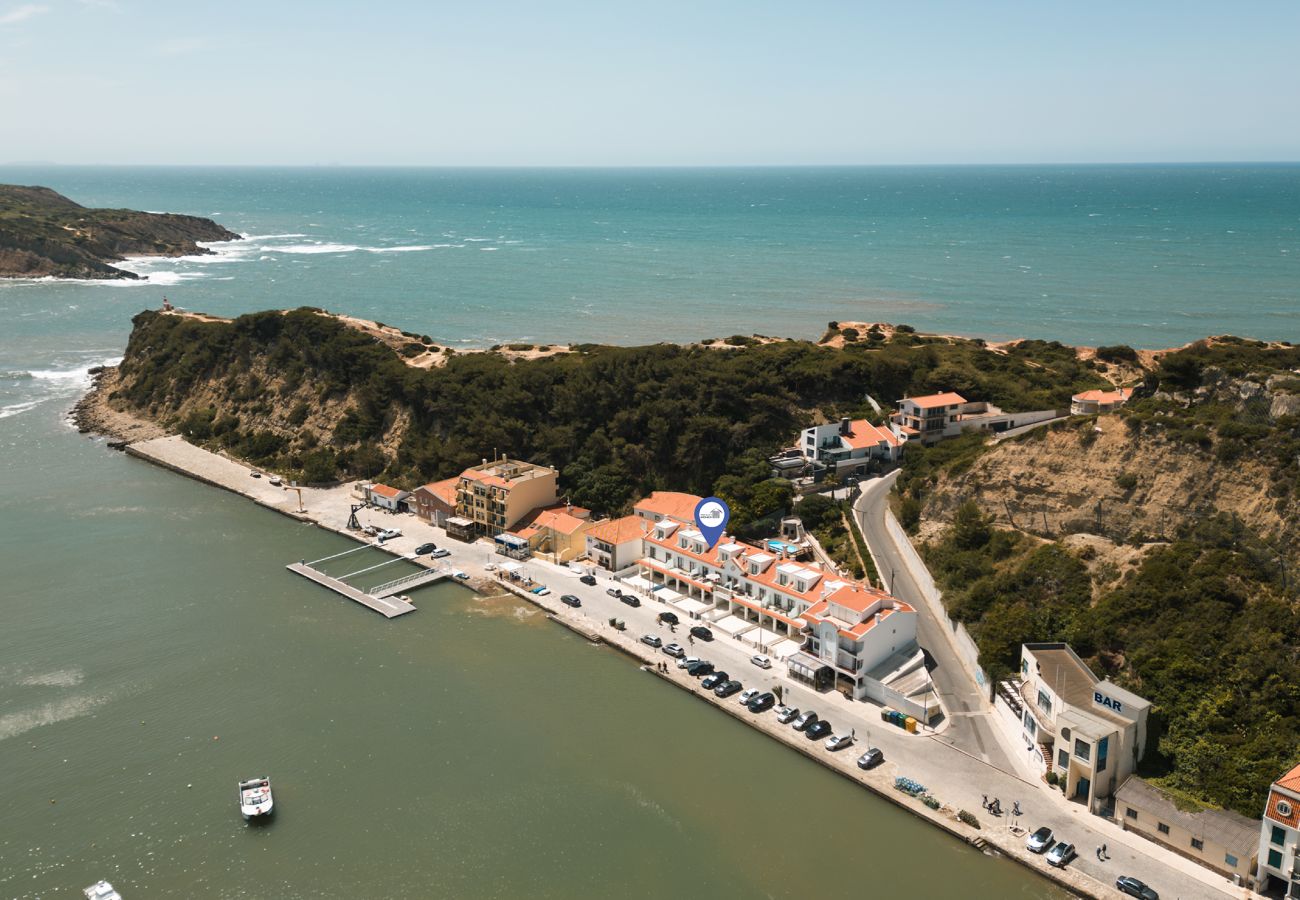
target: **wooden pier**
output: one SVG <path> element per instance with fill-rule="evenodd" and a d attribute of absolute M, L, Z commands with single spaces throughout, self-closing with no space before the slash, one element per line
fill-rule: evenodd
<path fill-rule="evenodd" d="M 376 596 L 362 591 L 340 580 L 327 575 L 313 568 L 305 562 L 289 564 L 286 568 L 345 597 L 382 614 L 387 618 L 392 618 L 415 611 L 416 607 L 407 601 L 389 596 Z M 430 573 L 441 577 L 446 574 L 432 569 Z M 415 573 L 422 576 L 426 573 Z M 402 585 L 406 587 L 415 585 Z"/>

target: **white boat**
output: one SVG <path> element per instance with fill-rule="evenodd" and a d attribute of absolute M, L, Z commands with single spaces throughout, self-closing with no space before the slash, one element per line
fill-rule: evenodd
<path fill-rule="evenodd" d="M 122 900 L 121 896 L 113 887 L 109 882 L 102 880 L 95 884 L 83 889 L 84 896 L 89 900 Z"/>
<path fill-rule="evenodd" d="M 241 813 L 246 820 L 254 820 L 269 817 L 273 810 L 273 798 L 269 778 L 261 777 L 239 782 L 239 800 Z"/>

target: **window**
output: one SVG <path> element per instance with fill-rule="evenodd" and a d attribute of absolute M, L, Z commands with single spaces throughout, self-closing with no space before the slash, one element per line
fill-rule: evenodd
<path fill-rule="evenodd" d="M 1068 768 L 1068 752 L 1063 748 L 1058 751 L 1058 768 L 1063 769 Z"/>
<path fill-rule="evenodd" d="M 1075 756 L 1082 760 L 1087 761 L 1090 759 L 1091 749 L 1090 745 L 1086 742 L 1080 739 L 1076 739 L 1074 743 L 1074 752 Z"/>
<path fill-rule="evenodd" d="M 1126 817 L 1133 820 L 1137 820 L 1138 816 L 1137 810 L 1131 807 L 1127 807 L 1125 813 Z"/>
<path fill-rule="evenodd" d="M 1032 740 L 1036 735 L 1037 727 L 1036 720 L 1026 711 L 1023 717 L 1023 723 Z"/>
<path fill-rule="evenodd" d="M 1199 851 L 1203 849 L 1204 845 L 1202 840 L 1197 838 L 1191 838 L 1191 844 L 1192 848 Z"/>
<path fill-rule="evenodd" d="M 1028 673 L 1028 659 L 1022 659 L 1020 668 L 1023 675 Z"/>
<path fill-rule="evenodd" d="M 1105 770 L 1107 762 L 1109 736 L 1100 740 L 1097 745 L 1097 758 L 1096 769 L 1099 773 Z"/>
<path fill-rule="evenodd" d="M 1045 691 L 1040 688 L 1037 697 L 1037 705 L 1045 714 L 1050 716 L 1052 706 L 1050 697 Z"/>
<path fill-rule="evenodd" d="M 1281 869 L 1282 865 L 1282 853 L 1277 850 L 1269 850 L 1267 863 L 1270 868 L 1277 869 Z"/>
<path fill-rule="evenodd" d="M 1291 805 L 1287 800 L 1279 798 L 1276 804 L 1276 809 L 1279 815 L 1284 818 L 1290 818 L 1293 812 L 1293 809 Z"/>
<path fill-rule="evenodd" d="M 1229 867 L 1234 868 L 1238 866 L 1238 858 L 1231 854 L 1225 854 L 1225 864 Z"/>
<path fill-rule="evenodd" d="M 1166 824 L 1162 823 L 1158 823 L 1158 829 L 1159 833 L 1167 835 L 1170 833 L 1170 827 Z"/>
<path fill-rule="evenodd" d="M 1270 840 L 1272 844 L 1280 846 L 1285 844 L 1286 830 L 1280 826 L 1273 825 Z"/>

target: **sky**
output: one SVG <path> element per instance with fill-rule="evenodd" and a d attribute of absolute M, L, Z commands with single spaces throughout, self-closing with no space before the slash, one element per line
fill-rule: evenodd
<path fill-rule="evenodd" d="M 0 0 L 0 163 L 259 165 L 620 166 L 1242 161 L 1300 161 L 1300 1 L 1259 0 L 1243 3 L 1149 0 L 929 2 L 715 0 L 422 2 L 146 2 L 142 0 Z"/>

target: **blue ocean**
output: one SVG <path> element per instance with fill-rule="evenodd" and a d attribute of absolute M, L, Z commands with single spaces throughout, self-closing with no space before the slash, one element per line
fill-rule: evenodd
<path fill-rule="evenodd" d="M 0 167 L 0 181 L 49 186 L 88 206 L 125 207 L 206 215 L 247 237 L 204 257 L 131 261 L 127 266 L 145 278 L 130 282 L 0 282 L 0 418 L 18 416 L 46 398 L 76 394 L 86 366 L 120 356 L 134 314 L 167 298 L 180 307 L 227 315 L 274 307 L 314 306 L 374 319 L 450 343 L 683 341 L 742 333 L 816 337 L 829 320 L 906 322 L 922 330 L 990 338 L 1033 337 L 1090 345 L 1116 343 L 1159 349 L 1215 333 L 1300 340 L 1300 164 L 1272 165 L 539 170 Z"/>

